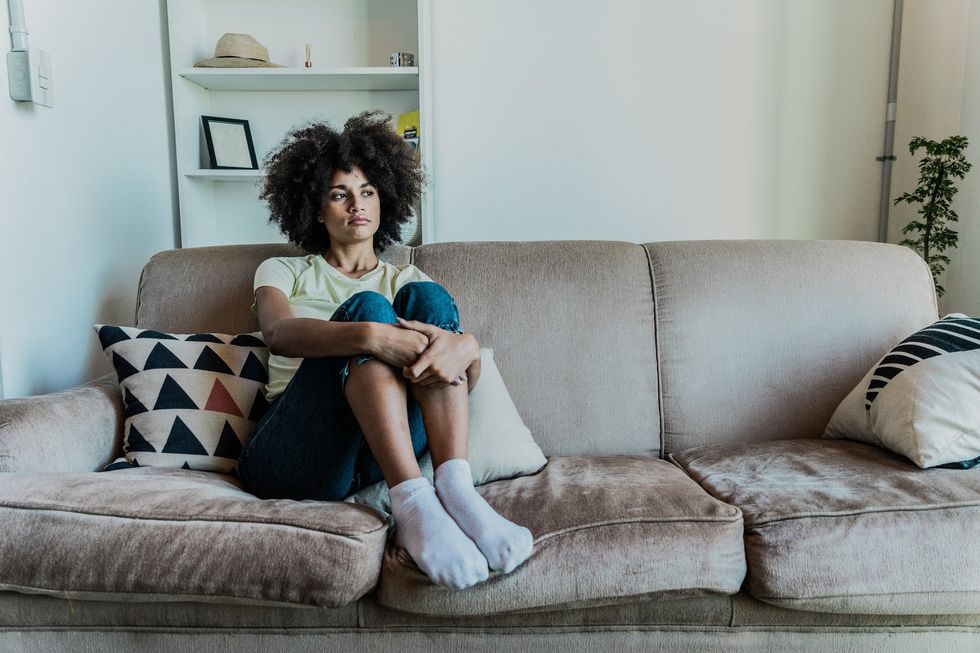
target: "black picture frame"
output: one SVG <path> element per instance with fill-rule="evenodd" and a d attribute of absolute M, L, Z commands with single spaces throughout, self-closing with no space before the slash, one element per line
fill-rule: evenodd
<path fill-rule="evenodd" d="M 201 115 L 201 120 L 208 152 L 210 169 L 246 169 L 259 170 L 248 120 Z"/>

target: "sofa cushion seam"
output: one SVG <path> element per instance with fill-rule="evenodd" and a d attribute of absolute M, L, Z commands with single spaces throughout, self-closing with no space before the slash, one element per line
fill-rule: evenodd
<path fill-rule="evenodd" d="M 629 520 L 619 520 L 586 524 L 551 531 L 534 539 L 535 544 L 557 537 L 573 533 L 611 526 L 634 524 L 660 524 L 681 523 L 704 524 L 735 524 L 743 520 L 743 515 L 739 514 L 731 517 L 707 518 L 676 518 L 654 519 L 640 518 Z"/>
<path fill-rule="evenodd" d="M 750 523 L 746 522 L 746 529 L 764 527 L 784 522 L 805 519 L 832 519 L 865 515 L 914 512 L 925 512 L 939 510 L 970 508 L 980 508 L 980 502 L 965 503 L 919 507 L 909 506 L 875 509 L 844 511 L 833 513 L 819 513 L 803 514 Z"/>
<path fill-rule="evenodd" d="M 179 517 L 137 516 L 92 512 L 87 511 L 53 507 L 23 506 L 0 504 L 0 509 L 54 512 L 100 517 L 107 517 L 128 520 L 183 522 L 201 522 L 225 524 L 238 524 L 279 526 L 350 539 L 357 539 L 361 536 L 372 535 L 381 530 L 388 530 L 388 525 L 387 521 L 376 528 L 361 533 L 347 534 L 330 531 L 325 531 L 303 526 L 272 521 L 258 521 L 234 520 L 217 518 L 209 519 L 193 517 L 185 518 Z"/>
<path fill-rule="evenodd" d="M 656 278 L 651 254 L 647 245 L 641 245 L 646 256 L 651 287 L 651 296 L 653 307 L 654 350 L 655 358 L 659 428 L 659 442 L 660 456 L 662 459 L 667 452 L 664 413 L 664 399 L 661 363 L 661 350 L 659 320 L 659 307 L 657 291 Z"/>
<path fill-rule="evenodd" d="M 754 597 L 761 600 L 798 601 L 860 597 L 871 597 L 905 595 L 940 594 L 944 595 L 953 594 L 980 594 L 980 591 L 972 590 L 924 590 L 920 591 L 871 592 L 835 594 L 798 597 L 790 597 L 772 596 L 750 593 Z"/>

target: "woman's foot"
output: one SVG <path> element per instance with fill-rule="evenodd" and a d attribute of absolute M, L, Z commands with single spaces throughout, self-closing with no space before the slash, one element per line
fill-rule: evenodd
<path fill-rule="evenodd" d="M 390 504 L 396 527 L 395 536 L 396 544 L 407 550 L 420 569 L 435 583 L 459 589 L 469 587 L 487 579 L 489 575 L 487 560 L 474 543 L 448 514 L 439 500 L 433 487 L 424 476 L 404 481 L 389 489 Z"/>
<path fill-rule="evenodd" d="M 496 512 L 475 490 L 468 461 L 461 459 L 451 459 L 441 464 L 435 471 L 435 486 L 437 495 L 445 509 L 466 535 L 474 542 L 493 570 L 509 573 L 529 557 L 533 548 L 533 536 L 529 530 L 506 519 Z"/>

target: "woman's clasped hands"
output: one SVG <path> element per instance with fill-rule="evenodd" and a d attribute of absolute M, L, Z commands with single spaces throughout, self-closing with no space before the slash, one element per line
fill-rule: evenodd
<path fill-rule="evenodd" d="M 398 325 L 387 325 L 375 340 L 374 355 L 385 362 L 402 369 L 403 376 L 411 382 L 424 386 L 459 385 L 467 382 L 466 370 L 479 355 L 479 344 L 471 334 L 456 334 L 426 323 L 398 318 Z"/>

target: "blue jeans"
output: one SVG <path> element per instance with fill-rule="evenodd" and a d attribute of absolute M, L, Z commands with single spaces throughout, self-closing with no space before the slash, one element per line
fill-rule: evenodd
<path fill-rule="evenodd" d="M 294 499 L 341 500 L 362 488 L 383 480 L 383 474 L 344 395 L 344 387 L 351 359 L 360 365 L 374 357 L 366 353 L 351 357 L 305 358 L 285 389 L 259 421 L 253 434 L 243 448 L 239 461 L 239 475 L 247 490 L 262 499 L 285 498 Z M 355 294 L 337 308 L 330 321 L 397 323 L 396 317 L 424 322 L 455 333 L 461 333 L 457 304 L 443 287 L 433 282 L 414 282 L 402 287 L 391 304 L 383 295 L 369 291 Z M 415 458 L 421 458 L 429 448 L 420 406 L 408 392 L 406 408 Z"/>

